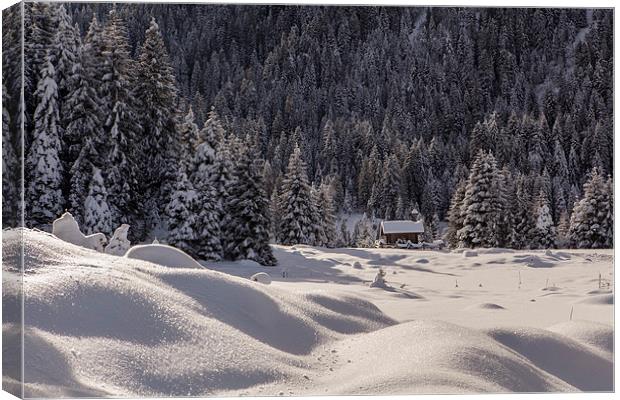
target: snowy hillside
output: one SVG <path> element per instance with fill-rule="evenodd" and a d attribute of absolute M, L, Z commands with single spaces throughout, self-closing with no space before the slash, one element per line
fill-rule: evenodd
<path fill-rule="evenodd" d="M 25 229 L 26 267 L 24 276 L 25 306 L 25 365 L 26 397 L 69 396 L 257 395 L 435 393 L 537 391 L 612 390 L 613 288 L 606 288 L 613 269 L 612 251 L 520 252 L 505 250 L 479 250 L 468 258 L 459 253 L 374 249 L 322 249 L 305 246 L 275 247 L 279 267 L 263 267 L 250 261 L 205 263 L 205 268 L 171 268 L 136 259 L 104 254 L 70 244 L 45 233 Z M 4 273 L 12 276 L 11 263 L 19 254 L 18 230 L 3 232 Z M 20 300 L 15 286 L 7 285 L 2 296 L 7 307 Z M 368 288 L 380 267 L 386 272 L 387 288 Z M 247 279 L 257 272 L 267 272 L 273 281 L 269 285 Z M 4 321 L 5 338 L 20 334 L 15 321 Z M 5 348 L 2 355 L 10 361 L 18 357 L 14 349 Z M 18 384 L 14 377 L 4 377 L 5 388 Z"/>

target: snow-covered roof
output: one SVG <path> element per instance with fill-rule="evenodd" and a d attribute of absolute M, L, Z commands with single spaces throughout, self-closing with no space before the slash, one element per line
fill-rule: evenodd
<path fill-rule="evenodd" d="M 384 234 L 405 233 L 423 233 L 424 229 L 422 221 L 400 220 L 396 220 L 392 221 L 381 221 L 381 230 Z"/>

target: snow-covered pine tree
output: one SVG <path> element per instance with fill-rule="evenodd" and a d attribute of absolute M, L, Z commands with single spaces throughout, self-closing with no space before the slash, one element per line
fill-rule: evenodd
<path fill-rule="evenodd" d="M 610 189 L 610 186 L 599 173 L 598 169 L 595 168 L 591 171 L 589 180 L 584 185 L 583 190 L 584 194 L 582 199 L 575 204 L 571 218 L 569 233 L 569 238 L 571 245 L 580 248 L 604 248 L 611 245 L 613 238 L 611 237 L 613 221 L 613 213 Z"/>
<path fill-rule="evenodd" d="M 221 235 L 223 244 L 233 239 L 231 230 L 232 226 L 230 222 L 231 218 L 231 199 L 230 191 L 236 184 L 236 177 L 234 173 L 235 164 L 232 155 L 237 153 L 230 140 L 225 140 L 217 145 L 214 180 L 214 188 L 216 189 L 217 197 L 220 203 L 221 211 L 220 217 Z M 224 251 L 224 257 L 227 258 L 229 256 Z"/>
<path fill-rule="evenodd" d="M 428 243 L 431 243 L 438 238 L 439 218 L 436 212 L 431 217 L 423 219 L 424 223 L 423 222 L 424 229 L 423 240 Z"/>
<path fill-rule="evenodd" d="M 317 208 L 320 214 L 320 222 L 322 226 L 322 230 L 325 237 L 325 242 L 323 246 L 335 248 L 338 236 L 336 230 L 333 199 L 329 184 L 324 183 L 319 187 L 318 196 Z"/>
<path fill-rule="evenodd" d="M 83 223 L 85 200 L 89 192 L 89 184 L 93 177 L 93 168 L 101 161 L 101 157 L 93 145 L 93 141 L 89 135 L 82 138 L 82 147 L 79 154 L 70 171 L 70 192 L 68 200 L 68 207 L 80 227 Z"/>
<path fill-rule="evenodd" d="M 450 247 L 458 247 L 459 241 L 458 236 L 458 232 L 463 226 L 463 221 L 462 206 L 465 195 L 466 187 L 466 181 L 463 180 L 458 184 L 452 197 L 450 207 L 448 211 L 448 229 L 446 235 L 446 241 Z"/>
<path fill-rule="evenodd" d="M 526 175 L 518 174 L 516 181 L 515 203 L 512 208 L 514 214 L 511 235 L 511 248 L 522 249 L 529 248 L 533 238 L 533 231 L 536 222 L 534 218 L 534 214 L 532 210 L 532 197 L 529 190 Z"/>
<path fill-rule="evenodd" d="M 64 201 L 61 190 L 63 172 L 59 157 L 61 147 L 59 127 L 60 121 L 58 105 L 58 89 L 55 79 L 55 70 L 48 53 L 41 72 L 41 77 L 35 94 L 38 101 L 34 117 L 33 141 L 26 160 L 26 170 L 29 176 L 25 199 L 27 205 L 26 222 L 28 226 L 34 227 L 48 224 L 60 215 L 63 209 Z"/>
<path fill-rule="evenodd" d="M 269 244 L 269 231 L 270 227 L 269 212 L 269 202 L 264 190 L 262 177 L 255 162 L 256 156 L 253 151 L 246 149 L 237 154 L 238 160 L 235 167 L 236 184 L 229 188 L 230 202 L 229 206 L 230 214 L 230 238 L 225 244 L 226 248 L 225 252 L 231 260 L 248 259 L 253 260 L 263 265 L 273 266 L 277 263 Z"/>
<path fill-rule="evenodd" d="M 144 149 L 150 149 L 141 155 L 139 167 L 141 184 L 148 199 L 152 199 L 155 206 L 154 212 L 158 212 L 164 209 L 177 176 L 178 159 L 180 148 L 180 140 L 177 132 L 176 107 L 177 92 L 173 71 L 163 39 L 156 21 L 152 17 L 149 27 L 146 31 L 144 41 L 140 49 L 136 67 L 135 96 L 139 101 L 141 134 L 140 146 Z M 156 215 L 152 215 L 152 219 L 156 220 Z"/>
<path fill-rule="evenodd" d="M 64 151 L 64 157 L 69 169 L 73 165 L 79 154 L 85 138 L 97 142 L 98 146 L 103 144 L 102 135 L 102 110 L 96 87 L 94 87 L 89 71 L 85 67 L 87 55 L 84 51 L 84 45 L 77 48 L 70 73 L 66 79 L 68 91 L 64 99 L 62 106 L 64 129 L 63 141 Z"/>
<path fill-rule="evenodd" d="M 281 215 L 280 224 L 278 230 L 279 237 L 278 238 L 279 242 L 286 245 L 305 244 L 312 245 L 314 233 L 314 213 L 315 213 L 311 190 L 306 173 L 306 167 L 301 155 L 301 151 L 298 145 L 296 144 L 289 160 L 286 174 L 282 183 L 281 193 L 279 197 L 279 207 L 281 211 Z"/>
<path fill-rule="evenodd" d="M 196 124 L 193 110 L 191 106 L 190 106 L 188 111 L 183 120 L 179 125 L 179 136 L 181 147 L 181 152 L 179 158 L 180 163 L 184 166 L 185 171 L 189 171 L 191 162 L 193 158 L 196 146 L 198 142 L 199 130 Z"/>
<path fill-rule="evenodd" d="M 361 219 L 356 223 L 354 235 L 355 246 L 361 248 L 369 248 L 373 247 L 374 243 L 374 233 L 370 222 L 366 214 L 364 213 Z"/>
<path fill-rule="evenodd" d="M 311 208 L 312 212 L 311 223 L 310 222 L 311 228 L 310 244 L 314 246 L 323 246 L 327 247 L 327 243 L 328 241 L 325 229 L 322 212 L 319 208 L 320 198 L 320 187 L 311 186 Z"/>
<path fill-rule="evenodd" d="M 166 209 L 168 232 L 167 242 L 171 245 L 185 252 L 194 257 L 201 257 L 200 249 L 195 247 L 197 236 L 195 232 L 197 204 L 198 196 L 191 183 L 184 172 L 180 171 L 177 178 L 175 187 Z"/>
<path fill-rule="evenodd" d="M 607 218 L 605 218 L 605 223 L 604 228 L 606 231 L 606 235 L 607 239 L 605 244 L 607 248 L 613 248 L 614 244 L 614 240 L 613 236 L 614 232 L 614 186 L 613 179 L 611 175 L 609 175 L 606 182 L 607 204 L 608 204 L 607 211 Z"/>
<path fill-rule="evenodd" d="M 85 69 L 87 54 L 83 45 L 79 49 L 69 78 L 69 91 L 63 105 L 64 122 L 66 123 L 63 138 L 64 149 L 63 153 L 65 162 L 69 166 L 68 183 L 68 205 L 78 224 L 82 224 L 84 201 L 88 193 L 88 184 L 92 177 L 92 167 L 105 168 L 105 141 L 103 137 L 102 121 L 103 115 L 97 90 L 93 85 L 93 80 L 87 69 Z"/>
<path fill-rule="evenodd" d="M 383 169 L 383 174 L 382 185 L 380 186 L 381 190 L 378 200 L 380 215 L 389 220 L 395 219 L 399 195 L 401 191 L 401 169 L 398 159 L 394 153 L 384 164 Z"/>
<path fill-rule="evenodd" d="M 339 241 L 337 245 L 337 247 L 348 247 L 352 245 L 351 234 L 348 228 L 346 219 L 343 219 L 340 224 Z"/>
<path fill-rule="evenodd" d="M 20 30 L 23 34 L 23 49 L 24 55 L 21 63 L 24 71 L 24 138 L 24 145 L 26 154 L 30 151 L 30 146 L 34 139 L 34 117 L 38 103 L 38 99 L 36 93 L 38 85 L 42 78 L 42 72 L 48 60 L 48 54 L 57 24 L 56 11 L 58 5 L 45 2 L 33 2 L 24 5 L 23 26 Z"/>
<path fill-rule="evenodd" d="M 81 38 L 77 27 L 73 25 L 72 19 L 68 14 L 64 5 L 55 6 L 55 14 L 57 21 L 57 27 L 51 40 L 50 53 L 52 62 L 55 66 L 60 103 L 63 104 L 70 90 L 72 85 L 70 77 L 72 74 L 72 70 L 78 55 L 78 50 L 81 45 Z"/>
<path fill-rule="evenodd" d="M 111 217 L 111 212 L 108 203 L 108 195 L 101 172 L 97 167 L 92 167 L 92 179 L 89 186 L 88 196 L 86 197 L 84 205 L 84 217 L 82 226 L 85 234 L 104 233 L 107 237 L 112 233 L 113 227 Z"/>
<path fill-rule="evenodd" d="M 559 248 L 564 248 L 570 245 L 569 237 L 570 221 L 570 217 L 565 210 L 560 216 L 557 228 L 557 232 L 556 243 Z"/>
<path fill-rule="evenodd" d="M 191 165 L 191 180 L 198 195 L 196 224 L 194 228 L 196 236 L 195 249 L 201 259 L 220 260 L 223 254 L 221 228 L 222 218 L 222 205 L 216 184 L 217 172 L 215 151 L 213 147 L 211 131 L 206 126 L 200 131 L 194 156 Z"/>
<path fill-rule="evenodd" d="M 461 247 L 497 247 L 499 243 L 498 228 L 501 222 L 502 205 L 501 196 L 501 180 L 495 159 L 492 154 L 480 151 L 472 166 L 463 201 L 463 227 L 457 232 Z"/>
<path fill-rule="evenodd" d="M 127 28 L 114 7 L 110 12 L 105 26 L 100 34 L 103 40 L 101 71 L 94 71 L 102 80 L 99 87 L 102 98 L 105 133 L 109 138 L 110 147 L 106 159 L 106 174 L 113 224 L 128 223 L 131 227 L 131 235 L 136 239 L 143 239 L 146 234 L 145 219 L 143 214 L 148 207 L 141 201 L 146 193 L 143 187 L 138 187 L 138 173 L 136 162 L 138 156 L 147 156 L 151 151 L 138 145 L 136 135 L 140 130 L 136 110 L 135 97 L 133 92 L 134 62 L 130 57 Z M 93 26 L 93 45 L 100 45 L 97 41 L 101 39 Z M 142 171 L 143 174 L 151 171 Z"/>
<path fill-rule="evenodd" d="M 533 234 L 532 242 L 530 248 L 542 248 L 544 249 L 555 247 L 556 237 L 555 226 L 554 226 L 549 204 L 549 199 L 541 189 L 535 203 L 535 214 L 536 222 Z"/>
<path fill-rule="evenodd" d="M 2 89 L 2 185 L 2 215 L 3 227 L 12 226 L 16 226 L 18 222 L 18 217 L 21 213 L 20 208 L 20 200 L 15 178 L 18 175 L 20 166 L 16 154 L 11 136 L 10 123 L 10 116 L 8 111 L 9 97 L 5 86 L 3 82 Z"/>

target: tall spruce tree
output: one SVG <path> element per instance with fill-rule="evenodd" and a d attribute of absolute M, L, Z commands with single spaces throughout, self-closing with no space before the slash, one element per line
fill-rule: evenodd
<path fill-rule="evenodd" d="M 225 245 L 226 252 L 232 260 L 245 259 L 253 260 L 263 265 L 275 265 L 277 262 L 269 245 L 269 232 L 270 226 L 268 201 L 263 186 L 262 177 L 255 162 L 256 156 L 251 150 L 243 150 L 238 156 L 238 161 L 235 166 L 236 184 L 230 188 L 230 225 L 231 233 L 230 238 Z"/>
<path fill-rule="evenodd" d="M 185 173 L 181 171 L 178 175 L 174 189 L 169 202 L 166 207 L 168 235 L 167 240 L 169 244 L 185 252 L 194 257 L 200 258 L 204 254 L 201 254 L 200 247 L 196 245 L 197 236 L 195 232 L 198 206 L 197 202 L 198 195 Z"/>
<path fill-rule="evenodd" d="M 511 247 L 519 249 L 529 248 L 533 238 L 533 231 L 536 222 L 534 218 L 534 214 L 532 210 L 532 196 L 529 190 L 527 179 L 524 175 L 519 175 L 516 182 L 515 203 L 512 208 L 514 215 L 513 223 L 511 233 Z"/>
<path fill-rule="evenodd" d="M 140 148 L 150 150 L 141 155 L 139 167 L 141 185 L 146 196 L 154 201 L 155 210 L 163 210 L 174 184 L 180 148 L 180 140 L 177 132 L 176 107 L 177 92 L 174 75 L 159 27 L 153 17 L 146 32 L 144 42 L 140 48 L 136 69 L 135 96 L 139 101 L 141 133 Z"/>
<path fill-rule="evenodd" d="M 197 145 L 191 166 L 191 181 L 198 194 L 196 224 L 194 228 L 196 236 L 195 248 L 200 258 L 212 260 L 220 260 L 223 255 L 221 228 L 223 210 L 220 195 L 217 190 L 217 177 L 216 158 L 212 131 L 206 124 L 199 134 Z"/>
<path fill-rule="evenodd" d="M 533 248 L 541 248 L 545 249 L 554 247 L 556 243 L 556 232 L 552 217 L 548 198 L 542 190 L 538 196 L 535 205 L 535 215 L 536 221 L 531 246 Z"/>
<path fill-rule="evenodd" d="M 589 180 L 584 185 L 583 190 L 584 194 L 582 199 L 578 201 L 574 207 L 569 230 L 569 239 L 572 245 L 578 248 L 601 248 L 610 247 L 613 242 L 612 232 L 613 218 L 613 204 L 611 186 L 600 174 L 596 168 L 591 171 Z"/>
<path fill-rule="evenodd" d="M 26 162 L 29 180 L 25 195 L 27 207 L 26 220 L 28 226 L 34 227 L 48 224 L 59 216 L 64 207 L 64 201 L 61 190 L 63 172 L 59 156 L 61 149 L 59 126 L 60 120 L 58 105 L 58 88 L 55 80 L 56 74 L 49 53 L 41 71 L 41 77 L 35 95 L 38 102 L 34 116 L 33 142 L 29 151 Z"/>
<path fill-rule="evenodd" d="M 10 115 L 8 109 L 8 105 L 10 100 L 4 83 L 2 86 L 2 184 L 2 213 L 3 227 L 10 226 L 16 226 L 18 222 L 18 217 L 20 214 L 20 202 L 19 193 L 17 187 L 17 178 L 20 167 L 11 136 L 10 123 Z"/>
<path fill-rule="evenodd" d="M 315 211 L 312 196 L 311 190 L 306 173 L 306 166 L 301 156 L 301 151 L 298 145 L 296 144 L 289 160 L 286 174 L 282 183 L 281 193 L 279 197 L 279 207 L 281 211 L 281 217 L 280 224 L 278 228 L 278 236 L 279 242 L 286 245 L 305 244 L 313 245 L 314 228 L 313 224 Z"/>
<path fill-rule="evenodd" d="M 492 154 L 480 151 L 472 166 L 463 201 L 463 227 L 458 232 L 459 242 L 462 247 L 497 247 L 499 243 L 498 228 L 501 223 L 502 204 L 501 197 L 501 181 L 495 159 Z"/>
<path fill-rule="evenodd" d="M 138 187 L 136 158 L 148 154 L 147 148 L 139 147 L 135 134 L 140 131 L 137 117 L 135 99 L 133 91 L 134 63 L 130 56 L 127 29 L 117 10 L 113 8 L 109 14 L 107 22 L 101 33 L 103 39 L 102 54 L 102 72 L 100 86 L 101 100 L 105 107 L 102 111 L 105 117 L 104 130 L 109 139 L 110 146 L 108 150 L 106 163 L 109 194 L 113 225 L 117 226 L 125 222 L 132 226 L 130 233 L 134 240 L 144 238 L 146 234 L 143 211 L 145 207 L 142 203 L 144 192 Z M 93 35 L 97 35 L 96 27 L 93 27 Z M 95 36 L 93 40 L 100 40 Z"/>
<path fill-rule="evenodd" d="M 101 172 L 97 167 L 92 167 L 92 178 L 89 187 L 88 195 L 85 200 L 84 207 L 83 229 L 86 234 L 103 233 L 108 236 L 113 232 L 112 217 L 108 202 L 108 195 Z"/>
<path fill-rule="evenodd" d="M 325 242 L 321 245 L 328 247 L 335 247 L 337 240 L 337 236 L 335 220 L 333 199 L 329 184 L 324 183 L 319 186 L 317 208 L 320 214 L 320 221 L 325 240 Z"/>
<path fill-rule="evenodd" d="M 463 218 L 462 207 L 466 189 L 466 181 L 462 180 L 458 185 L 452 197 L 448 214 L 448 229 L 446 235 L 446 241 L 450 247 L 458 247 L 459 243 L 458 232 L 463 226 Z"/>

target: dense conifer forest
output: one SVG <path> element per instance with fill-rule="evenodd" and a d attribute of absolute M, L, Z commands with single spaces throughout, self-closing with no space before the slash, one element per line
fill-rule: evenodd
<path fill-rule="evenodd" d="M 168 242 L 201 259 L 254 259 L 267 265 L 276 262 L 267 243 L 337 246 L 372 245 L 372 219 L 410 219 L 413 212 L 425 221 L 427 240 L 438 239 L 441 221 L 449 222 L 445 239 L 451 246 L 537 248 L 560 246 L 612 247 L 613 231 L 613 11 L 582 9 L 256 6 L 160 4 L 69 4 L 25 3 L 24 93 L 25 225 L 42 228 L 68 209 L 87 233 L 110 233 L 121 223 L 131 224 L 131 240 L 142 241 L 164 231 Z M 17 225 L 21 148 L 20 72 L 18 8 L 4 13 L 3 104 L 3 225 Z M 351 233 L 339 216 L 366 213 Z"/>

